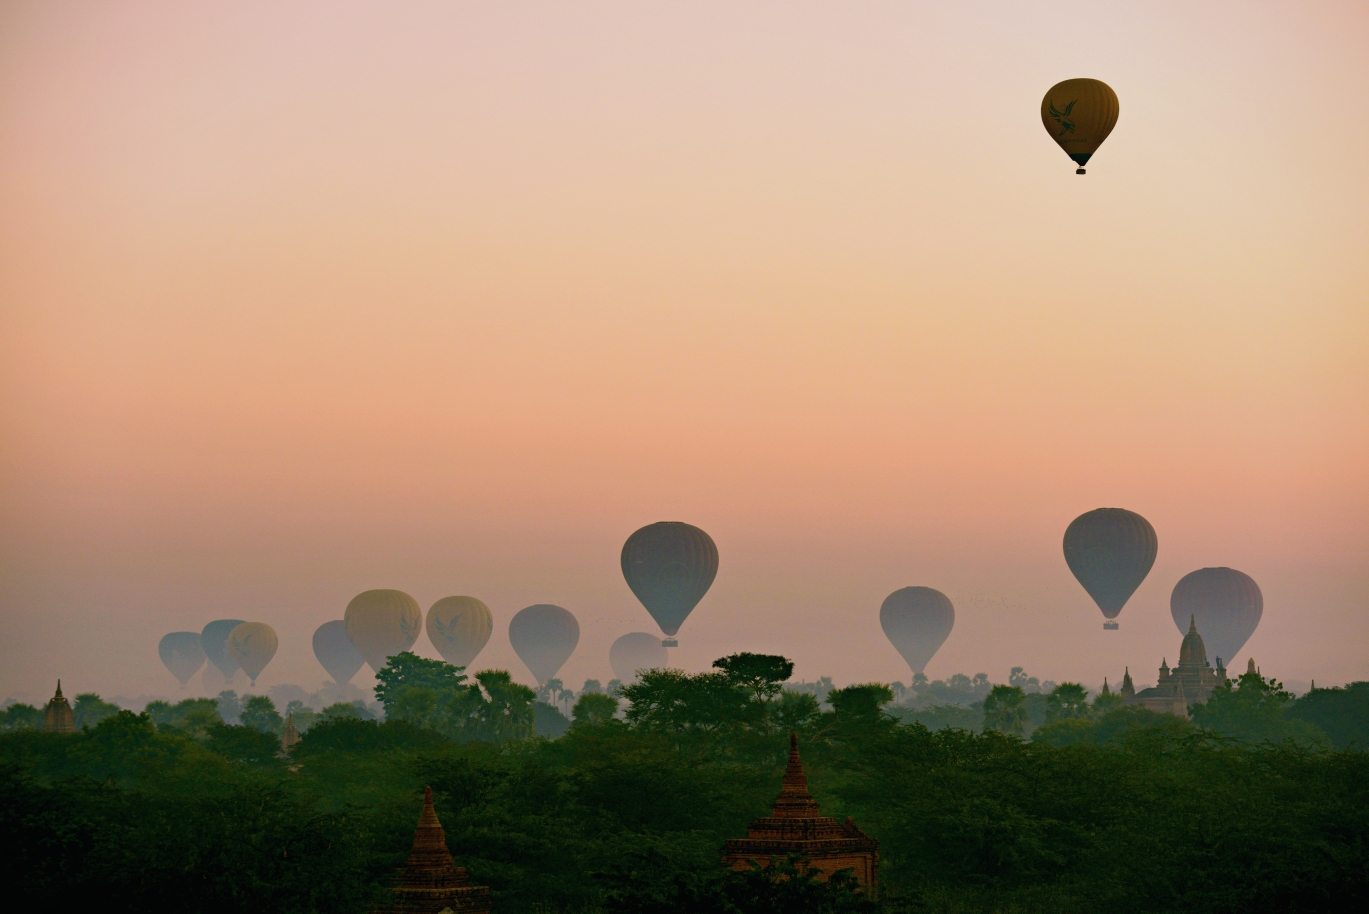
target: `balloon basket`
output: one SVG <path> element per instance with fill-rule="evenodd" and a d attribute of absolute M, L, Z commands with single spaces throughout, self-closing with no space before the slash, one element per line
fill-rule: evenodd
<path fill-rule="evenodd" d="M 678 640 L 672 637 L 661 640 L 662 647 L 678 647 Z"/>
<path fill-rule="evenodd" d="M 1078 175 L 1082 175 L 1086 174 L 1086 172 L 1084 168 L 1081 167 L 1077 169 L 1075 173 Z"/>
<path fill-rule="evenodd" d="M 1105 621 L 1103 625 L 1104 630 L 1119 630 L 1119 623 L 1112 621 Z"/>

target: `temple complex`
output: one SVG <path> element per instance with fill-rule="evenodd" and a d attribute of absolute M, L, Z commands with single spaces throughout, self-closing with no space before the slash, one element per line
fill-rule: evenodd
<path fill-rule="evenodd" d="M 835 818 L 822 816 L 809 790 L 797 747 L 797 736 L 791 733 L 789 757 L 782 788 L 769 816 L 756 819 L 749 825 L 747 838 L 727 840 L 723 861 L 730 869 L 743 871 L 750 869 L 753 861 L 763 866 L 773 858 L 784 858 L 793 853 L 807 860 L 800 868 L 817 870 L 824 880 L 840 869 L 849 869 L 861 884 L 872 890 L 877 886 L 878 843 L 856 827 L 850 818 L 840 824 Z"/>
<path fill-rule="evenodd" d="M 391 904 L 374 908 L 372 914 L 442 914 L 449 911 L 453 914 L 487 914 L 492 910 L 489 888 L 485 886 L 470 886 L 465 867 L 456 867 L 445 843 L 445 836 L 433 807 L 431 787 L 425 789 L 424 805 L 400 884 L 392 889 L 393 899 Z"/>
<path fill-rule="evenodd" d="M 281 746 L 282 752 L 288 754 L 292 746 L 299 742 L 300 737 L 293 720 L 293 714 L 291 711 L 287 716 L 281 740 Z"/>
<path fill-rule="evenodd" d="M 1216 688 L 1226 683 L 1226 672 L 1221 658 L 1217 658 L 1215 672 L 1208 663 L 1204 643 L 1191 616 L 1189 629 L 1182 642 L 1178 666 L 1171 672 L 1166 659 L 1162 661 L 1156 686 L 1136 692 L 1127 669 L 1120 692 L 1125 705 L 1142 707 L 1157 712 L 1189 717 L 1189 705 L 1206 701 Z"/>
<path fill-rule="evenodd" d="M 68 701 L 63 695 L 59 679 L 54 697 L 45 705 L 43 730 L 48 731 L 66 733 L 73 733 L 77 732 L 72 709 Z"/>

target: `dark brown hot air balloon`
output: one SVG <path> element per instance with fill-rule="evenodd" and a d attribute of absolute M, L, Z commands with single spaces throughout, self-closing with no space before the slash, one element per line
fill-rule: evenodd
<path fill-rule="evenodd" d="M 1235 569 L 1218 567 L 1197 570 L 1181 578 L 1171 594 L 1171 614 L 1181 632 L 1187 632 L 1192 617 L 1210 655 L 1230 666 L 1236 655 L 1256 629 L 1262 616 L 1263 598 L 1259 587 L 1251 577 Z"/>
<path fill-rule="evenodd" d="M 912 586 L 895 591 L 884 600 L 880 610 L 881 625 L 888 639 L 903 657 L 913 673 L 920 673 L 952 632 L 955 613 L 951 601 L 939 591 L 928 587 Z"/>
<path fill-rule="evenodd" d="M 1107 620 L 1104 629 L 1116 629 L 1119 625 L 1114 620 L 1150 571 L 1157 555 L 1158 541 L 1153 527 L 1139 514 L 1119 508 L 1100 508 L 1077 517 L 1066 530 L 1063 543 L 1065 560 L 1075 577 L 1093 599 Z"/>
<path fill-rule="evenodd" d="M 1114 128 L 1119 115 L 1119 103 L 1116 94 L 1107 84 L 1095 79 L 1079 78 L 1066 80 L 1053 86 L 1046 94 L 1041 103 L 1041 117 L 1046 130 L 1077 165 L 1076 174 L 1085 174 L 1085 165 Z"/>
<path fill-rule="evenodd" d="M 663 646 L 677 646 L 674 637 L 689 614 L 708 591 L 716 576 L 718 568 L 718 551 L 713 541 L 703 530 L 683 522 L 658 522 L 639 529 L 628 538 L 621 552 L 621 569 L 628 585 L 667 637 Z"/>
<path fill-rule="evenodd" d="M 553 678 L 577 647 L 580 633 L 578 622 L 568 610 L 552 604 L 538 604 L 521 609 L 510 622 L 509 635 L 512 647 L 541 685 Z"/>

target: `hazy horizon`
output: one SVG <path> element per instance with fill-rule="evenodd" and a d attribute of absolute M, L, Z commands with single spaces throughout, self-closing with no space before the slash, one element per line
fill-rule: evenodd
<path fill-rule="evenodd" d="M 177 694 L 156 653 L 160 636 L 226 617 L 271 623 L 281 642 L 258 687 L 325 680 L 309 639 L 362 589 L 400 588 L 426 608 L 452 594 L 479 596 L 494 612 L 494 636 L 474 665 L 532 678 L 508 645 L 508 619 L 530 603 L 556 603 L 578 616 L 582 640 L 558 678 L 609 680 L 608 645 L 622 633 L 657 630 L 621 578 L 618 550 L 634 529 L 659 520 L 684 520 L 710 533 L 721 554 L 716 583 L 682 628 L 670 662 L 695 671 L 738 649 L 786 654 L 800 679 L 908 681 L 910 673 L 879 627 L 879 602 L 904 585 L 937 587 L 956 605 L 955 629 L 926 674 L 985 673 L 1000 683 L 1017 664 L 1043 679 L 1116 682 L 1127 665 L 1140 685 L 1180 649 L 1168 595 L 1183 574 L 1207 566 L 1237 567 L 1257 580 L 1266 601 L 1259 628 L 1230 666 L 1321 686 L 1369 677 L 1369 193 L 1369 11 L 1361 4 L 988 4 L 392 5 L 239 3 L 7 4 L 0 19 L 0 697 L 45 700 L 59 676 L 67 693 Z M 1064 564 L 1060 539 L 1073 517 L 1100 506 L 1140 512 L 1158 532 L 1159 558 L 1112 631 Z M 1082 178 L 1042 129 L 1037 106 L 1052 83 L 1081 75 L 1106 80 L 1121 99 L 1118 125 Z"/>

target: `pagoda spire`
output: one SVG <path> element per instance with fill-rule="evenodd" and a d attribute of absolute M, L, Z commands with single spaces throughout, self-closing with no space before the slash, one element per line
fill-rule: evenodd
<path fill-rule="evenodd" d="M 289 712 L 285 723 L 281 741 L 282 752 L 288 753 L 291 748 L 300 741 L 300 736 L 293 720 L 293 712 Z"/>
<path fill-rule="evenodd" d="M 783 778 L 781 792 L 772 806 L 773 815 L 777 817 L 792 818 L 805 818 L 819 815 L 819 808 L 808 789 L 808 784 L 797 747 L 797 735 L 791 732 L 788 762 Z"/>
<path fill-rule="evenodd" d="M 1129 673 L 1129 667 L 1125 667 L 1124 676 L 1119 694 L 1125 698 L 1133 697 L 1135 693 L 1134 685 Z"/>
<path fill-rule="evenodd" d="M 372 909 L 379 914 L 438 914 L 446 910 L 472 914 L 488 912 L 490 908 L 489 888 L 481 886 L 470 886 L 466 868 L 455 866 L 445 841 L 445 835 L 434 809 L 431 787 L 425 787 L 424 803 L 411 848 L 398 886 L 392 889 L 394 899 L 392 904 Z"/>
<path fill-rule="evenodd" d="M 1197 634 L 1196 623 L 1196 615 L 1191 613 L 1190 620 L 1190 626 L 1188 634 Z"/>
<path fill-rule="evenodd" d="M 72 708 L 67 700 L 63 695 L 59 678 L 54 696 L 45 706 L 44 715 L 43 730 L 52 732 L 73 733 L 77 732 Z"/>

